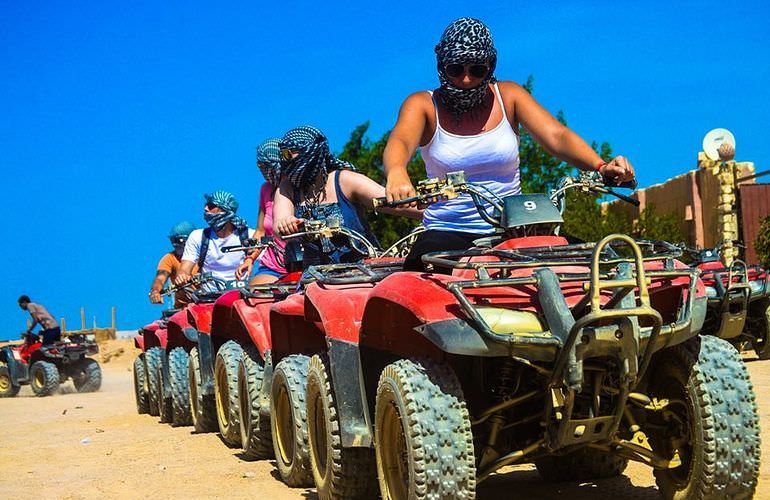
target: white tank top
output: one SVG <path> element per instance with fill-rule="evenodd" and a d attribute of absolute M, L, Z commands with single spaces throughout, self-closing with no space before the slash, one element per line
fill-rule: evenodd
<path fill-rule="evenodd" d="M 447 172 L 464 170 L 467 180 L 485 187 L 501 197 L 517 194 L 521 193 L 519 165 L 519 140 L 507 117 L 498 86 L 494 84 L 494 89 L 502 110 L 502 120 L 492 130 L 469 136 L 452 134 L 441 127 L 438 115 L 438 108 L 433 93 L 429 91 L 433 99 L 436 112 L 436 129 L 429 143 L 421 148 L 421 154 L 426 166 L 426 171 L 429 178 L 443 178 Z M 494 231 L 493 227 L 481 218 L 468 194 L 464 194 L 454 199 L 443 201 L 430 205 L 424 212 L 424 225 L 428 230 L 454 231 L 486 234 Z"/>

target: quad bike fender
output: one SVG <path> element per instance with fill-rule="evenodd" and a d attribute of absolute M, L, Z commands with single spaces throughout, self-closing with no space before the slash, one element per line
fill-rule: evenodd
<path fill-rule="evenodd" d="M 9 373 L 13 385 L 19 385 L 28 381 L 29 377 L 29 365 L 20 361 L 15 357 L 11 348 L 7 347 L 0 350 L 0 362 L 5 363 L 8 368 Z"/>
<path fill-rule="evenodd" d="M 233 305 L 236 301 L 241 300 L 240 290 L 231 290 L 221 295 L 214 303 L 211 316 L 211 324 L 210 331 L 212 335 L 230 339 L 232 336 L 227 334 L 231 329 L 233 321 L 236 317 Z"/>
<path fill-rule="evenodd" d="M 206 395 L 214 395 L 214 382 L 213 369 L 215 352 L 211 336 L 207 334 L 202 333 L 198 335 L 198 351 L 201 376 L 201 394 Z"/>
<path fill-rule="evenodd" d="M 270 310 L 275 299 L 249 299 L 249 301 L 241 300 L 235 301 L 234 308 L 240 323 L 247 333 L 252 343 L 257 347 L 264 360 L 266 352 L 271 351 L 270 318 Z"/>
<path fill-rule="evenodd" d="M 160 346 L 160 341 L 157 335 L 157 331 L 161 328 L 158 320 L 141 329 L 135 340 L 135 343 L 143 352 L 151 348 Z M 140 336 L 142 340 L 138 340 Z"/>
<path fill-rule="evenodd" d="M 179 311 L 170 317 L 167 326 L 167 338 L 166 349 L 169 353 L 174 347 L 182 347 L 188 352 L 194 347 L 197 342 L 197 332 L 189 323 L 187 315 L 185 311 Z"/>
<path fill-rule="evenodd" d="M 303 293 L 296 293 L 288 296 L 285 300 L 270 305 L 270 335 L 271 339 L 273 363 L 277 363 L 285 356 L 291 354 L 303 354 L 312 355 L 326 350 L 325 340 L 318 319 L 311 316 L 306 318 L 305 297 Z"/>
<path fill-rule="evenodd" d="M 145 351 L 144 346 L 144 336 L 142 331 L 140 330 L 134 337 L 134 344 L 136 348 L 141 350 L 143 352 Z"/>
<path fill-rule="evenodd" d="M 204 303 L 202 304 L 189 304 L 185 310 L 187 312 L 189 324 L 197 330 L 207 334 L 211 333 L 212 316 L 214 304 L 210 303 Z"/>
<path fill-rule="evenodd" d="M 307 315 L 317 318 L 321 323 L 325 334 L 328 339 L 334 339 L 358 344 L 361 322 L 368 297 L 373 288 L 373 284 L 339 285 L 331 285 L 312 283 L 306 289 L 306 307 Z"/>
<path fill-rule="evenodd" d="M 165 349 L 167 346 L 168 334 L 168 330 L 165 328 L 160 328 L 162 329 L 158 329 L 155 333 L 157 340 L 158 338 L 159 346 Z"/>
<path fill-rule="evenodd" d="M 371 447 L 373 442 L 372 429 L 368 407 L 360 354 L 358 344 L 334 338 L 328 338 L 328 353 L 332 380 L 337 401 L 342 447 Z"/>

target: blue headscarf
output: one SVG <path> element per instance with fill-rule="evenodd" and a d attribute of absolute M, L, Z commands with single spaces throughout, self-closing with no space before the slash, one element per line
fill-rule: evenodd
<path fill-rule="evenodd" d="M 196 227 L 189 221 L 183 221 L 174 225 L 170 230 L 168 235 L 173 247 L 176 251 L 181 253 L 185 245 L 185 243 L 189 235 Z"/>
<path fill-rule="evenodd" d="M 279 139 L 274 138 L 264 141 L 257 149 L 257 164 L 265 180 L 275 188 L 279 185 L 281 177 L 281 159 L 279 143 Z"/>
<path fill-rule="evenodd" d="M 236 227 L 245 227 L 247 222 L 236 215 L 239 205 L 236 199 L 230 192 L 219 190 L 209 194 L 205 194 L 204 197 L 207 204 L 215 205 L 224 211 L 220 213 L 204 213 L 204 218 L 207 223 L 214 231 L 218 231 L 225 227 L 226 223 L 230 222 Z"/>
<path fill-rule="evenodd" d="M 319 129 L 311 126 L 301 126 L 288 131 L 280 141 L 281 163 L 282 171 L 289 179 L 292 185 L 309 204 L 317 204 L 324 190 L 325 182 L 330 172 L 339 169 L 357 170 L 352 164 L 337 158 L 331 154 L 327 138 Z M 298 153 L 297 158 L 292 158 L 292 153 Z M 320 188 L 316 181 L 321 178 Z"/>

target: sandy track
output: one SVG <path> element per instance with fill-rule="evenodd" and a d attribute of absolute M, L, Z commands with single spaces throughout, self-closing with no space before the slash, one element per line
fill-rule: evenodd
<path fill-rule="evenodd" d="M 0 498 L 133 498 L 148 496 L 156 498 L 316 498 L 313 490 L 287 488 L 278 478 L 272 461 L 245 461 L 237 450 L 226 447 L 216 434 L 194 434 L 190 427 L 174 428 L 157 422 L 157 418 L 136 414 L 133 398 L 130 365 L 135 353 L 127 348 L 125 354 L 104 364 L 104 385 L 99 393 L 77 394 L 68 382 L 55 397 L 36 398 L 26 386 L 17 398 L 0 400 L 0 427 L 4 430 L 0 442 Z M 484 499 L 510 497 L 513 490 L 518 498 L 539 499 L 563 497 L 573 499 L 621 498 L 650 499 L 659 498 L 651 470 L 633 463 L 622 477 L 597 482 L 548 484 L 540 480 L 532 465 L 509 468 L 480 485 L 478 497 Z M 757 362 L 747 358 L 759 400 L 761 421 L 765 424 L 763 432 L 763 456 L 769 456 L 770 442 L 770 362 Z M 764 459 L 757 498 L 770 498 L 769 471 Z"/>

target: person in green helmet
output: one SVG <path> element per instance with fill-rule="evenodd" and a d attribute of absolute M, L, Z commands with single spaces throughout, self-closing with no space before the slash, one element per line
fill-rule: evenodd
<path fill-rule="evenodd" d="M 161 293 L 166 282 L 170 279 L 172 283 L 177 277 L 181 264 L 181 260 L 186 242 L 190 234 L 195 228 L 193 224 L 187 221 L 182 221 L 172 227 L 168 236 L 173 247 L 173 251 L 168 252 L 162 257 L 158 263 L 156 274 L 151 286 L 149 295 L 151 303 L 158 304 L 164 303 Z M 179 290 L 174 297 L 174 308 L 179 309 L 185 306 L 188 302 L 188 298 L 185 292 Z M 197 268 L 193 270 L 193 274 L 197 273 Z"/>

